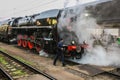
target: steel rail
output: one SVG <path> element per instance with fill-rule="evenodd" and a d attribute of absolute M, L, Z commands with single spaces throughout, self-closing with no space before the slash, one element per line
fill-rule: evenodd
<path fill-rule="evenodd" d="M 1 53 L 6 56 L 17 62 L 26 67 L 28 67 L 26 68 L 37 74 L 40 74 L 51 80 L 57 80 L 57 79 L 46 73 L 36 69 L 36 68 L 33 67 L 17 59 L 6 53 L 2 51 L 0 51 L 0 53 Z"/>
<path fill-rule="evenodd" d="M 0 67 L 0 73 L 2 73 L 4 75 L 7 80 L 13 80 L 13 79 L 8 73 L 4 71 L 4 69 Z"/>

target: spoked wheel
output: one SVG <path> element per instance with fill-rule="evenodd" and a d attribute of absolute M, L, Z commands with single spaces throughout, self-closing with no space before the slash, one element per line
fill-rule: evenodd
<path fill-rule="evenodd" d="M 41 50 L 41 46 L 40 45 L 36 45 L 36 51 L 39 52 Z"/>
<path fill-rule="evenodd" d="M 33 49 L 34 45 L 35 44 L 29 41 L 28 42 L 28 47 L 29 49 Z"/>
<path fill-rule="evenodd" d="M 32 40 L 36 39 L 35 38 L 35 37 L 31 35 L 30 38 Z"/>
<path fill-rule="evenodd" d="M 22 39 L 21 39 L 17 41 L 18 46 L 22 46 Z"/>
<path fill-rule="evenodd" d="M 27 46 L 27 41 L 25 40 L 22 41 L 22 45 L 25 49 Z"/>

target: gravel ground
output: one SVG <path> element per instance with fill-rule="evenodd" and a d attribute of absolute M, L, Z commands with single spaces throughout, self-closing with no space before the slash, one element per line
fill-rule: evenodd
<path fill-rule="evenodd" d="M 33 53 L 31 51 L 18 48 L 14 47 L 13 45 L 9 45 L 2 43 L 0 43 L 0 48 L 1 48 L 10 54 L 15 56 L 20 57 L 24 60 L 28 61 L 35 67 L 43 71 L 44 72 L 45 72 L 51 75 L 59 80 L 85 80 L 79 76 L 73 74 L 65 71 L 65 69 L 67 66 L 66 67 L 62 67 L 61 63 L 59 62 L 57 62 L 57 66 L 53 66 L 52 63 L 53 65 L 53 59 L 49 58 L 43 57 L 36 55 Z M 45 79 L 40 79 L 41 76 L 37 75 L 33 75 L 35 76 L 31 76 L 19 79 L 20 80 L 43 80 Z"/>
<path fill-rule="evenodd" d="M 24 77 L 17 80 L 48 80 L 48 79 L 44 77 L 37 74 L 36 75 L 32 75 L 27 77 Z"/>
<path fill-rule="evenodd" d="M 22 59 L 27 61 L 31 63 L 30 64 L 38 69 L 42 70 L 42 71 L 47 73 L 51 75 L 59 80 L 120 80 L 120 79 L 117 79 L 113 76 L 105 74 L 103 74 L 93 77 L 86 79 L 81 78 L 80 76 L 75 74 L 76 73 L 72 73 L 65 70 L 69 67 L 69 65 L 65 66 L 67 67 L 62 67 L 61 61 L 60 63 L 58 60 L 57 65 L 58 66 L 53 66 L 52 63 L 53 65 L 53 60 L 52 58 L 48 58 L 39 56 L 32 52 L 28 50 L 15 47 L 13 46 L 15 45 L 9 45 L 2 43 L 0 43 L 0 49 L 2 49 L 8 52 L 8 53 L 18 57 L 21 57 Z M 47 80 L 43 78 L 39 75 L 30 75 L 32 76 L 22 78 L 18 80 Z M 75 67 L 73 66 L 71 66 L 71 67 Z"/>

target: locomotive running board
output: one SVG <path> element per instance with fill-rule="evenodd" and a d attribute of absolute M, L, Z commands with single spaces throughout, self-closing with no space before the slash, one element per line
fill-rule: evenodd
<path fill-rule="evenodd" d="M 39 28 L 52 28 L 52 26 L 23 26 L 21 27 L 10 27 L 13 29 L 26 29 Z"/>

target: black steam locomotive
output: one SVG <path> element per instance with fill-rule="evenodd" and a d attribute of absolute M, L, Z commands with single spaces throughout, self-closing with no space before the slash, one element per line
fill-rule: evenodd
<path fill-rule="evenodd" d="M 58 33 L 58 28 L 57 24 L 59 23 L 59 20 L 58 20 L 61 15 L 62 10 L 54 9 L 52 10 L 50 10 L 33 15 L 30 16 L 20 17 L 9 19 L 3 22 L 1 22 L 0 29 L 0 40 L 10 42 L 16 41 L 19 47 L 20 46 L 21 46 L 25 48 L 34 49 L 39 52 L 39 51 L 43 49 L 45 52 L 52 53 L 56 53 L 53 51 L 56 51 L 56 45 L 60 38 L 60 34 L 62 34 L 62 32 L 61 32 Z M 64 48 L 65 52 L 65 56 L 70 57 L 78 57 L 80 58 L 82 53 L 84 53 L 84 47 L 81 46 L 81 45 L 74 43 L 78 41 L 77 40 L 71 39 L 69 42 L 69 44 L 66 44 Z M 76 36 L 76 35 L 68 31 L 63 32 L 65 35 L 70 34 L 74 36 Z M 72 19 L 71 21 L 74 19 L 72 18 L 70 19 Z M 70 43 L 71 41 L 72 43 L 72 44 Z"/>

